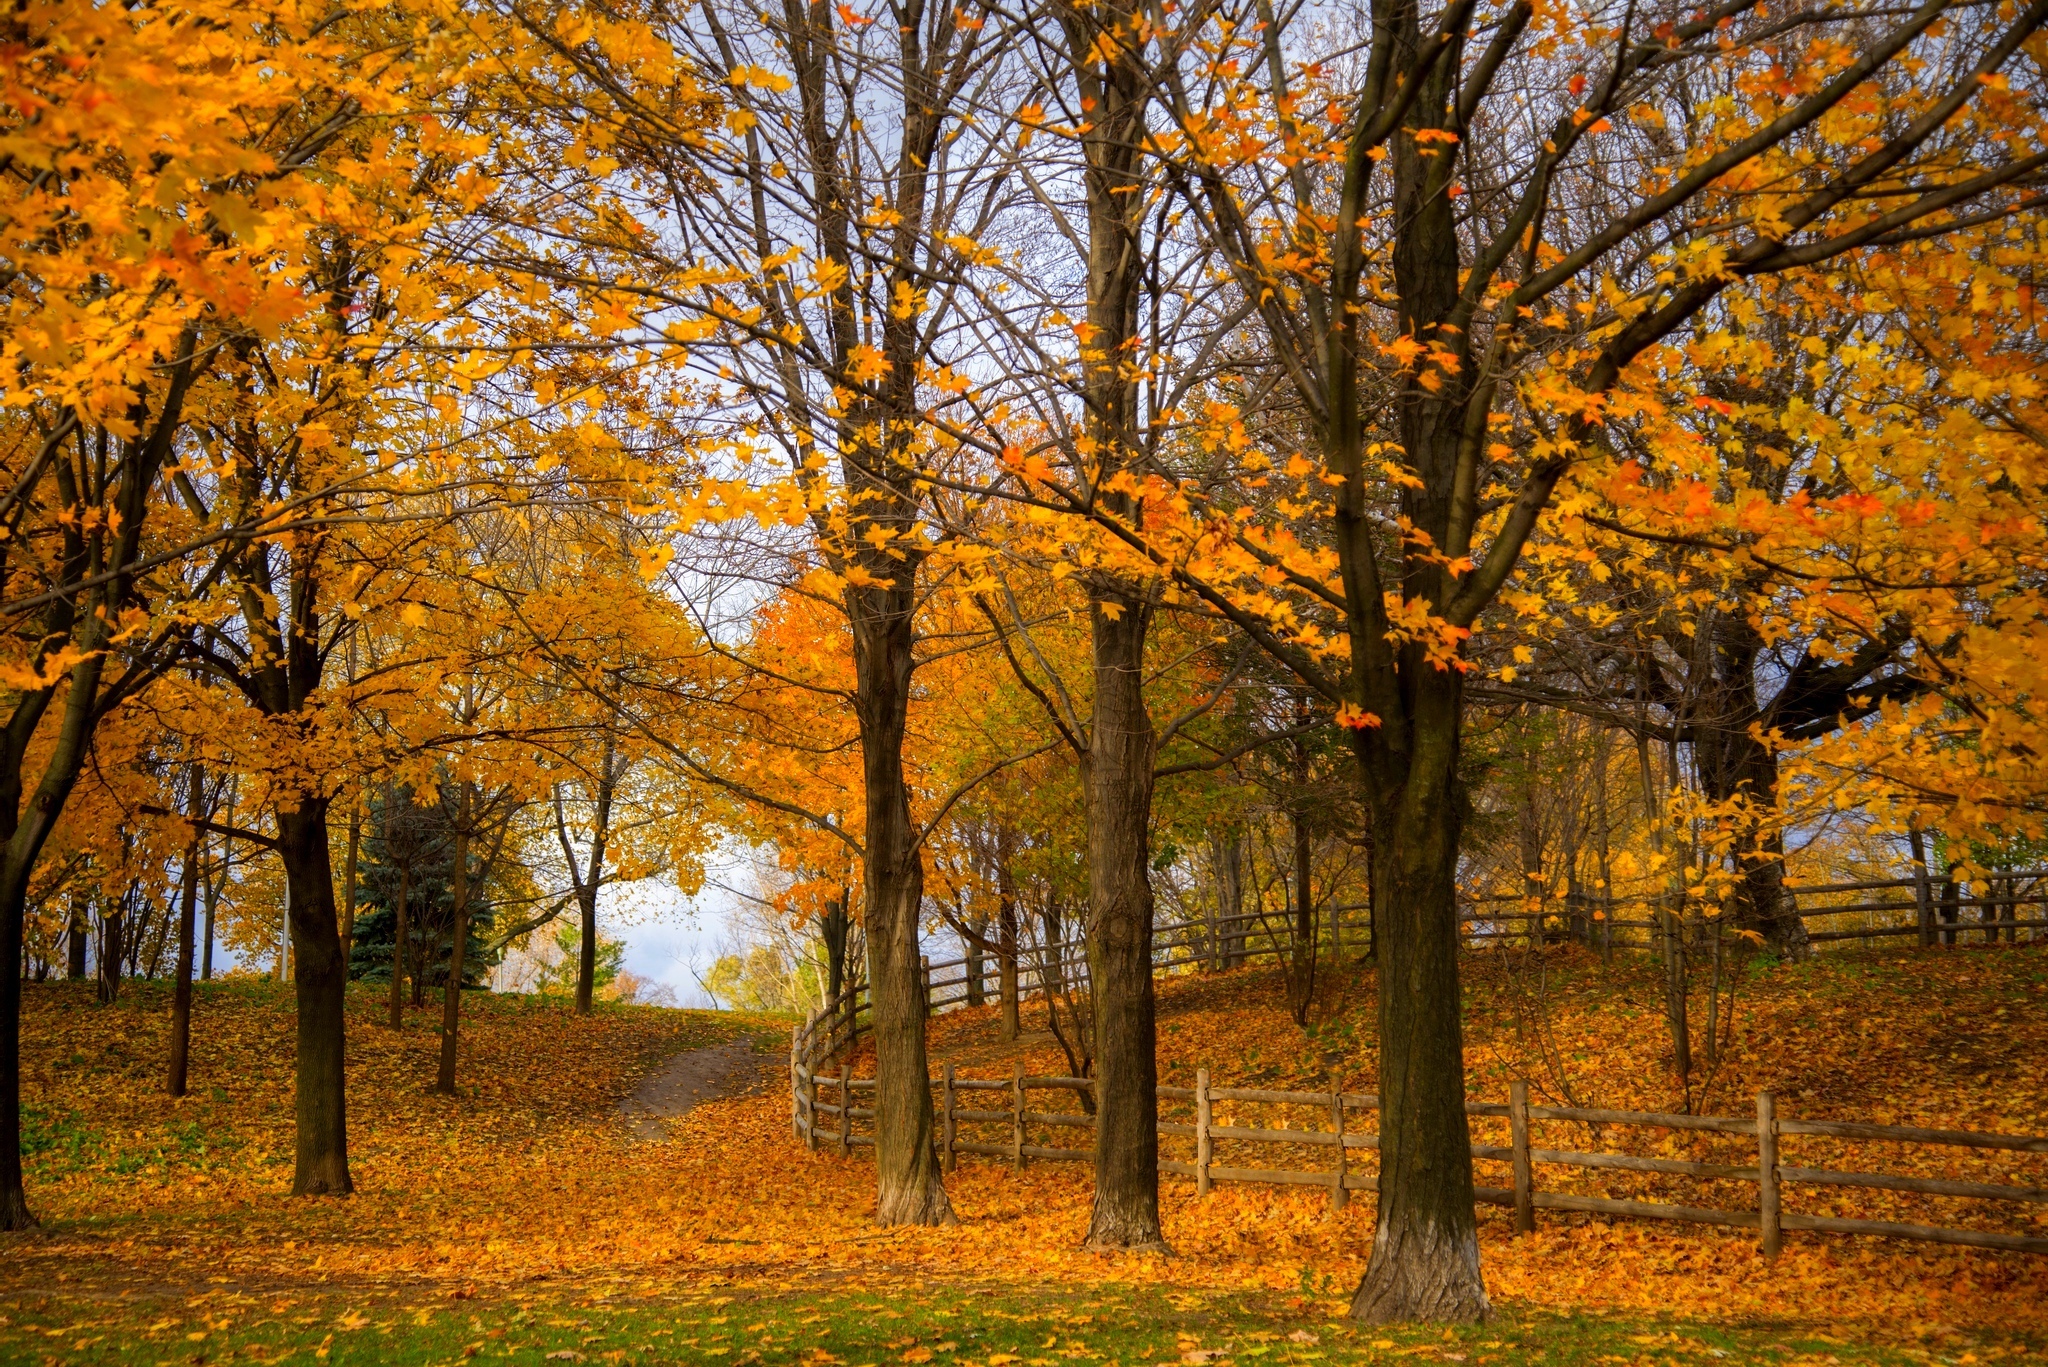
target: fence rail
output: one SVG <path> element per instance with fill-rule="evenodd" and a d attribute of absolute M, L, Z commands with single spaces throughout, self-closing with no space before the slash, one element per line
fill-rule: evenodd
<path fill-rule="evenodd" d="M 2048 1254 L 2048 1237 L 1784 1211 L 1781 1204 L 1785 1187 L 1856 1188 L 1979 1201 L 2048 1205 L 2048 1188 L 1788 1165 L 1781 1160 L 1780 1140 L 1800 1136 L 2048 1156 L 2048 1138 L 1779 1117 L 1772 1093 L 1758 1094 L 1754 1117 L 1704 1116 L 1529 1104 L 1526 1083 L 1516 1082 L 1507 1102 L 1467 1102 L 1467 1114 L 1484 1122 L 1506 1120 L 1508 1144 L 1473 1143 L 1474 1160 L 1508 1166 L 1509 1186 L 1477 1186 L 1478 1201 L 1512 1209 L 1517 1234 L 1534 1229 L 1534 1211 L 1547 1209 L 1755 1229 L 1763 1252 L 1774 1257 L 1787 1230 L 1861 1235 Z M 1193 1088 L 1160 1086 L 1157 1099 L 1186 1106 L 1188 1120 L 1159 1119 L 1161 1140 L 1193 1140 L 1193 1161 L 1160 1157 L 1160 1172 L 1193 1179 L 1199 1196 L 1219 1181 L 1327 1188 L 1333 1208 L 1342 1208 L 1350 1192 L 1377 1190 L 1376 1173 L 1353 1170 L 1351 1154 L 1377 1152 L 1379 1138 L 1354 1126 L 1353 1117 L 1378 1111 L 1374 1094 L 1217 1087 L 1203 1068 Z M 1085 1112 L 1030 1109 L 1026 1100 L 1034 1090 L 1093 1094 L 1092 1079 L 1025 1075 L 1017 1065 L 1008 1079 L 962 1078 L 949 1063 L 932 1082 L 939 1125 L 934 1147 L 949 1172 L 962 1154 L 1006 1159 L 1018 1168 L 1028 1160 L 1092 1162 L 1092 1149 L 1032 1142 L 1035 1129 L 1093 1130 L 1094 1118 Z M 829 1145 L 845 1154 L 876 1140 L 854 1129 L 855 1120 L 873 1120 L 873 1109 L 855 1103 L 876 1085 L 841 1066 L 833 1074 L 792 1061 L 792 1126 L 797 1137 L 813 1150 Z M 1744 1161 L 1737 1164 L 1536 1146 L 1531 1126 L 1561 1124 L 1693 1132 L 1750 1139 Z M 1753 1184 L 1754 1208 L 1727 1209 L 1543 1190 L 1536 1180 L 1542 1166 Z M 1217 1144 L 1310 1148 L 1333 1155 L 1321 1170 L 1239 1166 L 1216 1162 Z M 1218 1102 L 1312 1108 L 1327 1128 L 1218 1124 Z M 1002 1142 L 959 1137 L 962 1125 L 1005 1127 Z M 960 1104 L 976 1094 L 1003 1096 L 1001 1109 Z"/>
<path fill-rule="evenodd" d="M 1902 879 L 1785 886 L 1801 921 L 1848 915 L 1863 916 L 1865 925 L 1811 930 L 1808 939 L 1817 944 L 1915 937 L 1920 945 L 1953 944 L 1966 935 L 2015 938 L 2020 929 L 2048 928 L 2048 916 L 2021 919 L 2020 906 L 2048 906 L 2048 869 L 1996 873 L 1987 891 L 1975 894 L 1925 874 Z M 1156 939 L 1154 971 L 1285 957 L 1293 951 L 1276 918 L 1255 912 L 1164 927 Z M 1549 929 L 1580 932 L 1611 949 L 1615 931 L 1657 930 L 1655 919 L 1625 919 L 1613 915 L 1620 903 L 1579 902 L 1563 908 L 1481 911 L 1471 902 L 1459 917 L 1467 946 L 1540 939 Z M 857 980 L 825 1004 L 805 1026 L 792 1061 L 832 1058 L 860 1036 L 868 1010 L 868 983 Z M 1017 971 L 1019 997 L 1044 995 L 1049 985 L 1082 981 L 1088 974 L 1084 942 L 1078 939 L 1018 948 Z M 939 1011 L 985 997 L 995 955 L 924 962 L 926 1010 Z M 1363 904 L 1339 903 L 1325 907 L 1329 937 L 1322 945 L 1335 954 L 1368 947 Z M 1910 893 L 1910 899 L 1870 900 L 1828 906 L 1823 899 L 1879 891 Z M 1964 921 L 1961 912 L 1970 909 L 2002 911 L 2003 915 Z M 1879 916 L 1905 917 L 1896 924 L 1871 919 Z"/>

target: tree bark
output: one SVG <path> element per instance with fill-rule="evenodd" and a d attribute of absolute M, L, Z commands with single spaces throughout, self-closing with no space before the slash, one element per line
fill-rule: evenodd
<path fill-rule="evenodd" d="M 1210 913 L 1212 921 L 1208 947 L 1210 967 L 1219 971 L 1233 967 L 1237 960 L 1235 946 L 1242 941 L 1243 888 L 1242 834 L 1234 829 L 1222 834 L 1212 832 L 1209 837 L 1210 860 L 1215 880 L 1214 899 Z"/>
<path fill-rule="evenodd" d="M 1153 895 L 1149 880 L 1149 825 L 1153 787 L 1155 735 L 1144 697 L 1144 653 L 1151 608 L 1143 592 L 1096 605 L 1092 613 L 1096 693 L 1086 776 L 1089 897 L 1087 937 L 1094 1009 L 1097 1105 L 1094 1152 L 1096 1182 L 1086 1246 L 1099 1249 L 1163 1249 L 1158 1199 L 1155 1003 L 1152 966 Z"/>
<path fill-rule="evenodd" d="M 76 689 L 58 743 L 61 751 L 52 759 L 23 819 L 14 826 L 0 851 L 0 965 L 0 1059 L 0 1193 L 0 1231 L 19 1231 L 37 1226 L 26 1201 L 21 1162 L 20 1064 L 20 1017 L 22 982 L 18 969 L 23 951 L 27 892 L 35 861 L 77 776 L 84 753 L 84 729 L 76 723 Z M 0 805 L 0 820 L 11 820 L 18 809 L 13 800 Z M 97 662 L 89 661 L 73 673 L 92 670 L 96 692 Z M 75 755 L 63 753 L 69 739 Z M 0 784 L 9 778 L 0 773 Z"/>
<path fill-rule="evenodd" d="M 213 973 L 213 952 L 215 937 L 215 922 L 220 890 L 219 882 L 209 869 L 206 878 L 204 897 L 205 901 L 204 910 L 203 945 L 200 969 L 201 981 L 211 981 Z"/>
<path fill-rule="evenodd" d="M 124 909 L 121 899 L 108 903 L 102 914 L 101 923 L 102 932 L 97 985 L 97 999 L 101 1005 L 112 1005 L 117 1001 L 124 961 Z"/>
<path fill-rule="evenodd" d="M 1297 1026 L 1306 1027 L 1314 994 L 1317 964 L 1317 910 L 1313 895 L 1313 847 L 1305 812 L 1291 813 L 1294 894 L 1291 958 L 1288 986 L 1290 1015 Z"/>
<path fill-rule="evenodd" d="M 460 1005 L 469 915 L 469 879 L 468 875 L 470 796 L 470 786 L 468 780 L 458 780 L 458 800 L 453 842 L 452 892 L 453 908 L 453 937 L 449 964 L 444 985 L 443 1013 L 437 1078 L 434 1090 L 438 1095 L 457 1096 L 456 1077 L 460 1021 Z"/>
<path fill-rule="evenodd" d="M 963 937 L 965 992 L 965 1004 L 972 1009 L 985 1005 L 985 981 L 986 959 L 982 948 L 988 929 L 986 919 L 970 923 L 971 936 Z"/>
<path fill-rule="evenodd" d="M 184 853 L 181 881 L 167 1091 L 173 1097 L 183 1097 L 187 1091 L 193 974 L 198 887 L 199 831 L 196 825 Z M 188 811 L 196 821 L 202 815 L 200 766 L 196 763 L 189 766 Z"/>
<path fill-rule="evenodd" d="M 26 1202 L 21 1159 L 20 1072 L 20 1015 L 22 983 L 15 966 L 19 964 L 24 939 L 25 895 L 33 861 L 20 862 L 11 842 L 0 861 L 0 962 L 7 966 L 0 974 L 0 1069 L 5 1071 L 0 1080 L 0 1231 L 18 1231 L 34 1227 L 37 1223 Z"/>
<path fill-rule="evenodd" d="M 1316 906 L 1313 895 L 1313 844 L 1306 805 L 1309 770 L 1306 740 L 1298 736 L 1293 742 L 1296 795 L 1290 811 L 1293 864 L 1293 921 L 1290 971 L 1287 980 L 1290 1014 L 1297 1026 L 1306 1027 L 1314 993 L 1317 958 Z"/>
<path fill-rule="evenodd" d="M 998 846 L 998 956 L 999 1038 L 1004 1042 L 1016 1041 L 1021 1031 L 1019 995 L 1018 891 L 1010 865 L 1008 843 L 1003 839 Z"/>
<path fill-rule="evenodd" d="M 1468 1321 L 1484 1318 L 1489 1309 L 1479 1261 L 1463 1065 L 1455 875 L 1461 812 L 1455 787 L 1461 686 L 1453 675 L 1421 678 L 1437 705 L 1418 708 L 1414 753 L 1406 784 L 1383 793 L 1376 806 L 1372 890 L 1379 962 L 1380 1096 L 1380 1170 L 1377 1220 L 1368 1268 L 1352 1302 L 1352 1315 L 1373 1322 Z"/>
<path fill-rule="evenodd" d="M 889 584 L 847 590 L 856 661 L 856 708 L 862 745 L 866 816 L 864 899 L 877 1074 L 875 1100 L 879 1224 L 935 1225 L 955 1222 L 933 1149 L 934 1114 L 929 1089 L 919 939 L 923 881 L 922 852 L 910 811 L 902 754 L 913 666 L 914 582 L 907 573 Z"/>
<path fill-rule="evenodd" d="M 849 947 L 851 934 L 850 891 L 843 888 L 829 903 L 820 918 L 820 932 L 825 946 L 827 978 L 825 999 L 832 1018 L 827 1021 L 827 1039 L 837 1041 L 841 1028 L 838 1018 L 843 1014 L 847 1021 L 846 1030 L 850 1036 L 854 1003 L 839 1001 L 847 985 Z"/>
<path fill-rule="evenodd" d="M 1785 892 L 1784 840 L 1778 821 L 1779 758 L 1771 743 L 1759 733 L 1766 722 L 1757 687 L 1758 662 L 1765 644 L 1744 613 L 1716 613 L 1712 616 L 1706 643 L 1708 678 L 1692 728 L 1694 762 L 1702 790 L 1710 800 L 1735 806 L 1729 819 L 1737 826 L 1736 850 L 1745 864 L 1735 897 L 1737 925 L 1760 933 L 1773 952 L 1790 961 L 1802 958 L 1810 951 L 1807 931 L 1790 895 Z"/>
<path fill-rule="evenodd" d="M 67 898 L 69 910 L 67 925 L 67 978 L 75 981 L 84 979 L 87 974 L 87 958 L 88 928 L 79 898 L 74 893 Z"/>
<path fill-rule="evenodd" d="M 1048 888 L 1039 912 L 1041 952 L 1039 988 L 1048 1005 L 1048 1015 L 1052 1014 L 1054 1000 L 1065 992 L 1066 925 L 1061 904 Z"/>
<path fill-rule="evenodd" d="M 1681 917 L 1683 909 L 1684 883 L 1681 870 L 1673 872 L 1652 916 L 1656 923 L 1665 991 L 1665 1012 L 1673 1049 L 1673 1066 L 1683 1091 L 1689 1087 L 1691 1063 L 1687 981 Z M 1666 852 L 1666 814 L 1669 808 L 1655 775 L 1648 735 L 1638 729 L 1636 739 L 1639 779 L 1649 820 L 1649 841 L 1653 855 L 1661 859 Z"/>
<path fill-rule="evenodd" d="M 588 1016 L 593 1008 L 595 984 L 597 924 L 596 890 L 595 886 L 577 890 L 579 921 L 578 966 L 573 1009 L 573 1015 Z"/>
<path fill-rule="evenodd" d="M 278 846 L 286 871 L 297 1013 L 297 1046 L 295 1087 L 296 1159 L 292 1195 L 343 1195 L 353 1191 L 347 1153 L 345 1058 L 345 1004 L 346 964 L 342 959 L 327 832 L 328 798 L 305 795 L 294 804 L 280 802 L 276 810 Z"/>
<path fill-rule="evenodd" d="M 193 335 L 182 337 L 179 357 L 165 375 L 153 429 L 146 436 L 117 443 L 118 459 L 93 471 L 58 458 L 49 464 L 55 502 L 69 512 L 55 547 L 55 583 L 74 586 L 105 565 L 117 567 L 95 593 L 68 587 L 51 598 L 37 624 L 38 645 L 28 657 L 37 670 L 72 647 L 78 660 L 45 687 L 16 690 L 0 736 L 0 1169 L 0 1230 L 22 1230 L 36 1223 L 26 1203 L 20 1159 L 20 1014 L 27 893 L 35 864 L 77 782 L 96 725 L 115 700 L 155 674 L 151 659 L 171 638 L 127 642 L 122 652 L 123 672 L 109 685 L 105 678 L 110 632 L 134 596 L 129 567 L 135 563 L 147 517 L 149 495 L 181 424 L 182 402 L 195 373 Z M 22 791 L 29 750 L 58 698 L 62 705 L 35 788 Z M 114 512 L 113 518 L 76 516 L 89 508 Z"/>

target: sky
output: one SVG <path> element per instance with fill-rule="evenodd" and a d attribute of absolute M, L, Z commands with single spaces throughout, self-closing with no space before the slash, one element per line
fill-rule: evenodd
<path fill-rule="evenodd" d="M 622 911 L 618 904 L 625 899 L 600 897 L 599 931 L 625 943 L 624 971 L 671 988 L 679 1005 L 705 1007 L 714 1005 L 699 983 L 733 932 L 729 920 L 739 908 L 737 897 L 708 884 L 696 897 L 685 897 L 672 885 L 643 889 L 633 897 L 631 911 Z M 715 867 L 707 871 L 720 882 L 735 883 L 735 871 Z"/>

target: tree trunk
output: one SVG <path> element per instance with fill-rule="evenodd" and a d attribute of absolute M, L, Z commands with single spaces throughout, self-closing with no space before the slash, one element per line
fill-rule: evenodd
<path fill-rule="evenodd" d="M 850 1037 L 854 1003 L 839 1001 L 847 986 L 851 921 L 849 903 L 850 893 L 844 889 L 830 901 L 820 919 L 820 932 L 825 946 L 827 978 L 825 998 L 831 1017 L 827 1023 L 827 1039 L 834 1042 L 834 1051 L 841 1028 L 838 1017 L 843 1014 L 846 1020 L 846 1032 Z"/>
<path fill-rule="evenodd" d="M 1223 905 L 1226 921 L 1220 966 L 1227 969 L 1244 963 L 1249 923 L 1245 920 L 1244 893 L 1244 835 L 1242 829 L 1232 828 L 1223 844 Z"/>
<path fill-rule="evenodd" d="M 877 1221 L 883 1225 L 955 1223 L 933 1148 L 934 1115 L 929 1089 L 919 938 L 923 875 L 921 847 L 909 808 L 902 753 L 913 666 L 914 581 L 908 571 L 887 586 L 851 588 L 847 594 L 855 646 L 856 704 L 862 747 L 866 816 L 864 895 L 876 1070 Z"/>
<path fill-rule="evenodd" d="M 444 988 L 443 1014 L 437 1079 L 434 1090 L 438 1095 L 457 1096 L 456 1075 L 460 1020 L 460 1005 L 469 915 L 469 879 L 468 875 L 470 786 L 467 780 L 460 780 L 454 839 L 452 878 L 453 924 L 451 953 Z"/>
<path fill-rule="evenodd" d="M 1087 938 L 1096 1034 L 1095 1061 L 1097 1100 L 1094 1153 L 1096 1181 L 1087 1246 L 1100 1249 L 1164 1249 L 1159 1220 L 1154 980 L 1152 971 L 1153 895 L 1149 881 L 1149 839 L 1155 736 L 1144 696 L 1144 655 L 1151 608 L 1142 591 L 1096 603 L 1092 612 L 1096 694 L 1086 775 L 1089 896 Z"/>
<path fill-rule="evenodd" d="M 328 799 L 306 796 L 295 805 L 277 807 L 278 847 L 286 872 L 297 1014 L 295 1195 L 347 1194 L 353 1190 L 347 1156 L 345 1060 L 345 1004 L 346 964 L 342 961 L 327 833 Z"/>
<path fill-rule="evenodd" d="M 167 1091 L 170 1096 L 183 1097 L 187 1092 L 192 992 L 198 886 L 199 833 L 196 826 L 184 853 L 180 895 Z M 201 768 L 196 763 L 189 766 L 190 784 L 188 810 L 196 821 L 201 814 L 200 792 Z"/>
<path fill-rule="evenodd" d="M 592 1013 L 595 983 L 597 924 L 596 887 L 577 889 L 579 928 L 578 964 L 573 1013 L 583 1017 Z"/>
<path fill-rule="evenodd" d="M 1456 868 L 1464 803 L 1457 779 L 1463 715 L 1463 674 L 1406 642 L 1388 657 L 1383 598 L 1366 587 L 1375 546 L 1356 480 L 1348 480 L 1339 507 L 1339 554 L 1346 587 L 1354 670 L 1365 668 L 1360 697 L 1383 723 L 1351 730 L 1373 823 L 1375 947 L 1379 958 L 1380 1144 L 1377 1221 L 1369 1263 L 1351 1307 L 1354 1317 L 1380 1322 L 1475 1321 L 1489 1310 L 1479 1259 L 1463 1062 Z M 1392 255 L 1402 332 L 1458 351 L 1467 338 L 1436 328 L 1456 311 L 1462 271 L 1453 187 L 1457 162 L 1404 131 L 1392 138 L 1392 213 L 1400 225 Z M 1439 547 L 1449 546 L 1470 370 L 1462 366 L 1436 390 L 1414 383 L 1400 391 L 1395 416 L 1405 455 L 1421 482 L 1401 492 L 1402 514 Z M 1460 55 L 1455 46 L 1422 77 L 1406 129 L 1449 128 Z M 1334 425 L 1339 470 L 1360 469 L 1361 418 L 1354 367 L 1346 371 Z M 1407 598 L 1440 608 L 1452 585 L 1443 568 L 1405 551 L 1398 590 Z M 1420 7 L 1403 2 L 1390 15 L 1405 53 L 1422 51 Z M 1351 367 L 1348 333 L 1332 349 Z"/>
<path fill-rule="evenodd" d="M 1241 832 L 1234 829 L 1223 835 L 1212 833 L 1210 837 L 1210 856 L 1216 884 L 1212 915 L 1214 920 L 1209 948 L 1210 965 L 1215 970 L 1229 969 L 1238 961 L 1237 947 L 1243 942 L 1243 840 Z"/>
<path fill-rule="evenodd" d="M 1455 677 L 1440 673 L 1416 681 L 1434 696 L 1419 700 L 1407 781 L 1392 791 L 1376 789 L 1367 766 L 1368 791 L 1375 799 L 1372 890 L 1379 962 L 1380 1096 L 1380 1166 L 1378 1214 L 1369 1265 L 1351 1305 L 1353 1316 L 1375 1322 L 1470 1321 L 1484 1318 L 1489 1308 L 1479 1262 L 1463 1066 L 1455 874 L 1462 812 L 1455 788 L 1461 687 Z"/>
<path fill-rule="evenodd" d="M 1735 896 L 1737 925 L 1761 934 L 1772 951 L 1789 961 L 1804 958 L 1809 951 L 1808 935 L 1792 899 L 1785 891 L 1784 841 L 1778 821 L 1779 762 L 1774 747 L 1758 733 L 1766 723 L 1757 689 L 1758 662 L 1765 644 L 1746 614 L 1716 612 L 1710 616 L 1705 647 L 1708 677 L 1692 727 L 1694 763 L 1702 791 L 1711 801 L 1730 805 L 1729 822 L 1736 828 L 1736 856 L 1745 865 Z"/>
<path fill-rule="evenodd" d="M 970 923 L 970 935 L 963 938 L 965 991 L 965 1004 L 974 1009 L 985 1004 L 985 980 L 986 960 L 982 947 L 988 931 L 986 919 Z"/>
<path fill-rule="evenodd" d="M 67 976 L 71 981 L 83 980 L 87 974 L 87 960 L 88 926 L 78 897 L 74 893 L 68 897 L 69 913 L 67 924 Z"/>
<path fill-rule="evenodd" d="M 125 949 L 123 940 L 124 914 L 122 902 L 117 900 L 108 904 L 102 915 L 102 937 L 98 981 L 98 1002 L 103 1005 L 112 1005 L 117 1001 L 124 960 Z"/>
<path fill-rule="evenodd" d="M 1667 1025 L 1673 1045 L 1673 1063 L 1682 1091 L 1688 1091 L 1691 1066 L 1688 997 L 1682 927 L 1684 884 L 1681 865 L 1669 877 L 1668 889 L 1653 912 L 1664 979 Z M 1649 841 L 1653 857 L 1661 860 L 1666 852 L 1666 822 L 1669 805 L 1659 797 L 1661 790 L 1655 776 L 1648 735 L 1638 729 L 1636 740 L 1639 777 L 1649 821 Z"/>
<path fill-rule="evenodd" d="M 609 823 L 616 785 L 616 751 L 613 736 L 608 731 L 602 742 L 599 773 L 594 795 L 591 845 L 587 867 L 579 875 L 564 823 L 560 821 L 558 788 L 558 830 L 575 886 L 580 916 L 580 938 L 574 1014 L 587 1016 L 591 1013 L 595 987 L 598 894 L 602 886 L 609 831 Z"/>
<path fill-rule="evenodd" d="M 211 981 L 213 970 L 213 952 L 215 937 L 215 920 L 221 887 L 211 868 L 205 867 L 210 861 L 202 854 L 202 865 L 204 872 L 204 920 L 200 969 L 201 981 Z"/>
<path fill-rule="evenodd" d="M 0 1080 L 0 1232 L 30 1229 L 37 1223 L 26 1202 L 21 1161 L 20 1074 L 20 1017 L 22 982 L 14 966 L 19 963 L 24 940 L 25 898 L 32 859 L 23 867 L 10 843 L 0 867 L 0 961 L 8 965 L 0 977 L 0 1069 L 5 1071 Z"/>
<path fill-rule="evenodd" d="M 0 1089 L 0 1231 L 20 1231 L 37 1225 L 26 1203 L 21 1164 L 20 1083 L 20 1018 L 22 982 L 18 970 L 24 947 L 28 890 L 35 864 L 71 793 L 84 764 L 107 653 L 97 649 L 104 637 L 88 631 L 82 639 L 92 649 L 69 673 L 61 719 L 39 783 L 24 803 L 21 785 L 23 754 L 56 692 L 20 694 L 5 732 L 6 764 L 0 767 L 0 966 Z"/>
<path fill-rule="evenodd" d="M 407 966 L 408 912 L 410 864 L 403 861 L 400 866 L 400 879 L 394 914 L 394 937 L 390 972 L 388 1024 L 391 1029 L 401 1029 L 403 1021 L 403 992 Z"/>
<path fill-rule="evenodd" d="M 1039 990 L 1047 1003 L 1050 1016 L 1055 998 L 1065 992 L 1065 940 L 1067 929 L 1061 905 L 1048 888 L 1040 912 L 1040 971 Z"/>
<path fill-rule="evenodd" d="M 1297 1026 L 1306 1027 L 1314 994 L 1317 954 L 1316 906 L 1313 895 L 1313 848 L 1307 814 L 1298 808 L 1291 815 L 1294 874 L 1291 960 L 1287 983 L 1290 1014 Z"/>
<path fill-rule="evenodd" d="M 999 846 L 998 879 L 998 941 L 999 1038 L 1004 1042 L 1014 1042 L 1020 1034 L 1018 916 L 1017 910 L 1018 890 L 1009 864 L 1007 843 Z"/>

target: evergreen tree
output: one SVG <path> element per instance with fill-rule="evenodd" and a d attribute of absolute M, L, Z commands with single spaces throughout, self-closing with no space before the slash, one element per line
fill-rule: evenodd
<path fill-rule="evenodd" d="M 393 969 L 397 903 L 403 883 L 407 917 L 406 958 L 408 978 L 430 989 L 443 985 L 452 953 L 454 811 L 453 789 L 444 789 L 438 801 L 422 804 L 410 788 L 400 788 L 372 801 L 359 875 L 361 892 L 349 969 L 352 979 L 389 983 Z M 502 954 L 492 943 L 496 915 L 482 863 L 472 848 L 470 876 L 470 910 L 462 986 L 482 989 Z"/>

